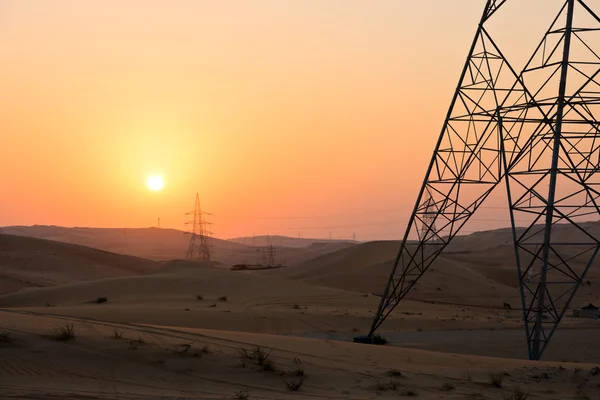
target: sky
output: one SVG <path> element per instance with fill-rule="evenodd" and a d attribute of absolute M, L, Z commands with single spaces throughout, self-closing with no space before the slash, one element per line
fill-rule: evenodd
<path fill-rule="evenodd" d="M 203 209 L 211 213 L 212 231 L 220 238 L 264 234 L 312 237 L 356 238 L 362 240 L 401 238 L 412 209 L 485 2 L 481 0 L 374 0 L 219 0 L 108 0 L 92 2 L 75 0 L 0 0 L 0 225 L 43 225 L 114 227 L 154 227 L 160 217 L 162 227 L 184 229 L 185 213 L 193 208 L 195 195 L 199 193 Z M 527 34 L 527 29 L 547 27 L 557 9 L 555 0 L 513 0 L 497 35 L 517 59 L 523 59 L 541 37 Z M 493 196 L 469 229 L 508 226 L 507 202 L 501 195 Z M 147 177 L 158 174 L 165 178 L 164 190 L 153 192 L 146 187 Z"/>

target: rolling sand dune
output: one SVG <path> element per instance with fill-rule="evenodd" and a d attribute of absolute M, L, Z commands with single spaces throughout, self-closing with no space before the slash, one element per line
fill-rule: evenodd
<path fill-rule="evenodd" d="M 497 399 L 508 398 L 518 392 L 530 394 L 535 398 L 562 399 L 597 393 L 596 377 L 590 372 L 595 365 L 539 362 L 468 356 L 401 348 L 369 346 L 351 343 L 270 335 L 103 322 L 48 315 L 30 315 L 17 312 L 0 311 L 0 318 L 11 333 L 0 346 L 0 387 L 5 398 L 128 399 L 218 399 L 241 398 L 235 393 L 248 394 L 251 399 L 392 399 L 417 396 L 424 399 Z M 52 340 L 53 329 L 73 323 L 75 338 L 69 341 Z M 257 361 L 245 358 L 242 351 L 251 354 L 257 346 L 269 354 L 267 367 L 258 365 Z M 502 378 L 500 388 L 492 384 L 491 374 Z M 288 386 L 301 383 L 298 391 L 289 391 Z"/>
<path fill-rule="evenodd" d="M 471 304 L 500 305 L 504 302 L 518 303 L 518 278 L 512 241 L 512 234 L 508 229 L 476 233 L 455 239 L 446 251 L 438 258 L 409 295 L 410 299 L 453 302 L 459 304 Z M 401 242 L 384 241 L 365 243 L 324 255 L 290 268 L 263 272 L 265 274 L 300 281 L 314 285 L 367 293 L 380 293 L 384 287 Z M 576 299 L 583 305 L 600 299 L 600 261 L 596 261 L 586 276 L 586 281 L 590 283 L 582 286 Z M 573 237 L 565 227 L 559 226 L 557 237 Z M 593 224 L 592 230 L 598 228 L 598 224 Z"/>
<path fill-rule="evenodd" d="M 77 227 L 73 228 L 54 226 L 13 226 L 1 228 L 0 232 L 8 234 L 52 240 L 92 247 L 102 250 L 160 261 L 165 261 L 185 258 L 187 252 L 190 236 L 181 231 L 172 229 L 144 228 L 129 228 L 117 229 Z M 310 239 L 301 239 L 278 237 L 272 240 L 268 240 L 264 237 L 259 237 L 258 244 L 265 246 L 271 243 L 276 249 L 275 262 L 290 265 L 294 265 L 324 254 L 352 246 L 351 242 L 322 241 Z M 237 263 L 255 264 L 263 261 L 263 249 L 255 246 L 250 246 L 234 241 L 211 238 L 210 242 L 212 247 L 213 259 L 226 269 Z"/>
<path fill-rule="evenodd" d="M 182 231 L 171 229 L 145 228 L 125 228 L 119 229 L 78 227 L 72 228 L 53 226 L 35 226 L 25 226 L 3 227 L 1 232 L 10 234 L 40 238 L 87 246 L 117 253 L 130 255 L 155 260 L 168 260 L 185 258 L 190 237 Z M 214 238 L 211 242 L 216 249 L 225 253 L 237 248 L 245 247 L 239 244 Z"/>
<path fill-rule="evenodd" d="M 344 248 L 288 268 L 268 271 L 234 272 L 209 264 L 185 261 L 155 262 L 63 243 L 5 235 L 0 236 L 2 273 L 13 279 L 48 279 L 45 285 L 0 296 L 0 396 L 12 398 L 135 399 L 190 398 L 237 398 L 236 391 L 249 390 L 251 399 L 319 398 L 356 399 L 388 399 L 415 396 L 426 399 L 508 399 L 520 390 L 540 399 L 565 399 L 600 395 L 600 378 L 590 372 L 595 365 L 582 362 L 600 362 L 600 347 L 597 343 L 597 321 L 566 317 L 545 358 L 559 363 L 519 361 L 525 356 L 520 310 L 502 309 L 502 301 L 518 302 L 511 248 L 489 232 L 464 238 L 489 243 L 484 250 L 457 247 L 443 256 L 379 330 L 392 343 L 384 347 L 354 344 L 351 337 L 367 332 L 380 298 L 369 294 L 382 290 L 398 247 L 398 242 L 372 242 Z M 255 360 L 240 357 L 240 348 L 250 351 L 261 345 L 270 355 L 274 368 L 257 366 Z M 54 341 L 54 329 L 73 323 L 75 340 Z M 576 302 L 597 294 L 597 284 L 583 286 Z M 490 374 L 503 375 L 501 388 L 492 386 Z M 305 379 L 297 393 L 285 387 Z M 96 304 L 99 297 L 106 297 L 106 303 Z"/>
<path fill-rule="evenodd" d="M 33 287 L 50 286 L 73 282 L 77 282 L 110 277 L 116 277 L 136 275 L 157 270 L 162 266 L 158 263 L 139 258 L 115 254 L 87 247 L 46 240 L 1 234 L 0 239 L 0 293 L 6 293 L 13 292 L 26 287 Z"/>

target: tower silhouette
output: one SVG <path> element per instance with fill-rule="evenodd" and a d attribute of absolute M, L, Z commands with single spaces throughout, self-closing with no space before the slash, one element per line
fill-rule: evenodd
<path fill-rule="evenodd" d="M 529 359 L 538 360 L 542 355 L 600 249 L 599 235 L 584 223 L 600 216 L 600 126 L 598 119 L 600 112 L 600 6 L 590 6 L 588 0 L 563 0 L 546 32 L 540 32 L 541 40 L 519 73 L 505 53 L 511 49 L 502 46 L 494 39 L 493 29 L 501 26 L 501 18 L 510 18 L 508 7 L 514 12 L 524 11 L 523 0 L 487 0 L 485 7 L 409 222 L 368 336 L 354 339 L 358 341 L 372 341 L 374 333 L 498 185 L 506 190 L 511 223 L 527 347 Z M 508 20 L 504 28 L 512 26 Z"/>
<path fill-rule="evenodd" d="M 207 229 L 206 226 L 210 224 L 204 220 L 203 215 L 212 215 L 201 210 L 199 196 L 200 195 L 196 194 L 194 211 L 185 214 L 194 216 L 191 221 L 186 222 L 186 225 L 192 225 L 191 231 L 189 232 L 191 235 L 186 256 L 186 259 L 191 260 L 196 260 L 211 261 L 211 256 L 210 233 Z"/>

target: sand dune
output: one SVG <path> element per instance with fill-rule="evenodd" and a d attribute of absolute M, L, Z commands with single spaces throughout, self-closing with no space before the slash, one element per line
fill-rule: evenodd
<path fill-rule="evenodd" d="M 595 365 L 539 362 L 468 356 L 401 348 L 369 346 L 351 343 L 260 334 L 104 322 L 48 315 L 32 315 L 15 312 L 0 311 L 3 327 L 10 330 L 9 338 L 0 345 L 0 385 L 3 395 L 11 398 L 146 399 L 174 398 L 187 399 L 240 398 L 235 393 L 247 393 L 251 399 L 363 399 L 367 398 L 390 399 L 417 396 L 424 399 L 506 398 L 518 392 L 531 394 L 534 398 L 553 399 L 575 398 L 577 392 L 592 395 L 597 392 L 595 377 L 590 372 Z M 257 346 L 269 353 L 269 368 L 261 367 L 256 361 L 239 356 L 241 348 L 251 353 Z M 75 335 L 74 340 L 63 342 L 52 340 L 53 328 L 73 323 Z M 500 389 L 491 384 L 490 374 L 503 377 Z M 291 392 L 287 386 L 301 382 L 299 390 Z"/>
<path fill-rule="evenodd" d="M 43 226 L 25 226 L 3 227 L 2 232 L 10 234 L 47 239 L 88 246 L 108 251 L 156 260 L 168 260 L 185 258 L 190 237 L 182 231 L 171 229 L 145 228 L 103 228 Z M 227 252 L 237 248 L 243 248 L 243 245 L 219 239 L 213 237 L 212 244 L 219 251 Z"/>
<path fill-rule="evenodd" d="M 53 240 L 92 247 L 116 253 L 129 255 L 159 261 L 165 261 L 185 258 L 187 252 L 190 236 L 181 231 L 172 229 L 144 228 L 128 228 L 118 229 L 77 227 L 73 228 L 54 226 L 37 226 L 14 226 L 1 228 L 0 232 L 9 234 Z M 271 243 L 275 248 L 275 262 L 288 265 L 294 265 L 324 254 L 352 246 L 351 242 L 337 242 L 277 237 L 277 240 L 269 241 L 265 239 L 260 242 L 261 247 Z M 243 263 L 254 264 L 264 262 L 264 250 L 256 246 L 248 246 L 234 241 L 211 238 L 210 240 L 214 261 L 218 262 L 224 268 L 228 268 L 235 264 Z"/>
<path fill-rule="evenodd" d="M 27 287 L 39 287 L 104 278 L 136 275 L 154 271 L 162 267 L 159 263 L 139 258 L 115 254 L 87 247 L 46 240 L 1 234 L 0 239 L 0 293 L 12 292 Z"/>
<path fill-rule="evenodd" d="M 399 242 L 372 242 L 344 248 L 288 268 L 270 271 L 234 272 L 210 264 L 186 261 L 154 262 L 63 243 L 5 235 L 0 236 L 3 271 L 20 271 L 30 278 L 52 277 L 47 286 L 0 295 L 0 333 L 9 333 L 0 342 L 0 394 L 17 398 L 91 398 L 95 399 L 236 398 L 235 393 L 247 388 L 253 399 L 307 398 L 382 399 L 416 395 L 423 399 L 508 398 L 519 388 L 534 398 L 553 399 L 576 398 L 577 391 L 593 397 L 599 385 L 590 364 L 568 364 L 565 360 L 599 362 L 596 337 L 597 321 L 566 318 L 545 357 L 561 364 L 508 359 L 525 357 L 520 310 L 502 310 L 501 302 L 517 300 L 511 245 L 493 243 L 494 233 L 486 232 L 468 239 L 489 244 L 482 250 L 456 248 L 442 256 L 409 296 L 379 330 L 392 344 L 382 347 L 350 343 L 353 336 L 367 332 L 380 299 L 368 293 L 382 290 Z M 275 371 L 264 370 L 249 359 L 241 363 L 239 348 L 251 350 L 258 345 L 271 350 Z M 74 341 L 60 342 L 51 339 L 54 328 L 72 323 L 76 333 Z M 298 369 L 302 368 L 305 381 L 297 393 L 288 391 L 285 382 L 300 382 Z M 504 374 L 502 388 L 492 386 L 489 374 Z M 585 286 L 577 299 L 597 293 L 597 285 Z M 107 297 L 105 304 L 94 303 L 97 297 Z"/>

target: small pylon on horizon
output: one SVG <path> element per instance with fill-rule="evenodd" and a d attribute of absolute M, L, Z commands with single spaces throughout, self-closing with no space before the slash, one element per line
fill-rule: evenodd
<path fill-rule="evenodd" d="M 186 222 L 186 225 L 192 225 L 192 230 L 188 232 L 191 236 L 186 256 L 186 260 L 211 261 L 211 256 L 210 233 L 205 226 L 211 224 L 204 220 L 203 215 L 212 215 L 201 210 L 199 195 L 197 194 L 196 195 L 194 211 L 186 213 L 186 215 L 193 215 L 193 220 Z"/>

